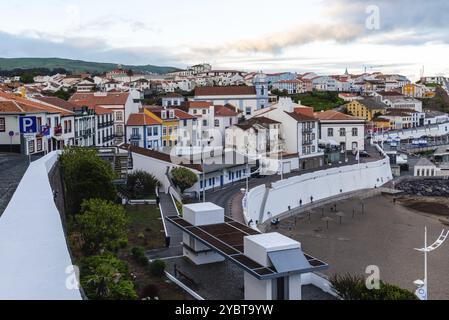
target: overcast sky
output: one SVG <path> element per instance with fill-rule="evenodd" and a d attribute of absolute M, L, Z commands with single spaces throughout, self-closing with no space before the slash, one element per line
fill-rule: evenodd
<path fill-rule="evenodd" d="M 51 0 L 29 1 L 10 0 L 2 2 L 2 16 L 0 20 L 0 57 L 58 57 L 127 64 L 150 64 L 182 67 L 201 62 L 210 62 L 216 67 L 272 71 L 278 70 L 311 71 L 322 73 L 343 73 L 347 66 L 352 73 L 362 72 L 366 65 L 370 71 L 398 72 L 417 79 L 423 66 L 426 74 L 449 74 L 449 67 L 446 61 L 449 56 L 449 1 L 443 0 L 422 1 L 416 0 L 231 0 L 224 1 L 206 0 L 174 0 L 170 1 L 144 0 L 115 1 L 111 0 Z"/>

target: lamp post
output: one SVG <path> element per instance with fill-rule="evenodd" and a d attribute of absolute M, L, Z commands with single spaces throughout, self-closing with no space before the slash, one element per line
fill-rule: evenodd
<path fill-rule="evenodd" d="M 414 249 L 424 253 L 424 279 L 422 280 L 419 279 L 414 281 L 414 283 L 417 287 L 415 294 L 420 300 L 428 300 L 428 275 L 427 260 L 427 256 L 428 252 L 431 252 L 439 248 L 445 241 L 449 235 L 449 230 L 448 232 L 442 231 L 438 239 L 431 245 L 427 247 L 427 227 L 425 227 L 424 244 L 424 248 L 418 249 Z"/>

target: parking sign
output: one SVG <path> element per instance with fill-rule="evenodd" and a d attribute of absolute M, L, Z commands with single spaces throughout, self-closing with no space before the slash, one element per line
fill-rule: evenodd
<path fill-rule="evenodd" d="M 34 116 L 22 116 L 24 117 L 19 117 L 20 131 L 21 134 L 28 133 L 37 133 L 37 118 Z"/>

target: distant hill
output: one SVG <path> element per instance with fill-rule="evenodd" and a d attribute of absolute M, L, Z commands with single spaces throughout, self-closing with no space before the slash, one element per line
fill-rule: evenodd
<path fill-rule="evenodd" d="M 109 63 L 104 63 L 88 62 L 79 60 L 75 60 L 56 58 L 0 58 L 0 70 L 4 70 L 8 71 L 16 69 L 25 69 L 44 68 L 52 70 L 52 69 L 61 68 L 74 73 L 81 72 L 87 72 L 92 73 L 96 72 L 101 73 L 107 72 L 117 68 L 117 64 Z M 172 67 L 165 67 L 149 65 L 136 66 L 126 65 L 122 65 L 123 68 L 127 70 L 131 69 L 135 72 L 148 72 L 164 74 L 175 71 L 180 69 Z"/>

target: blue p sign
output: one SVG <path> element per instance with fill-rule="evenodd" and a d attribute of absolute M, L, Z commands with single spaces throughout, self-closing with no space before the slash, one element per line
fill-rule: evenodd
<path fill-rule="evenodd" d="M 22 116 L 24 117 L 19 117 L 20 128 L 20 132 L 21 134 L 28 133 L 37 133 L 37 118 L 34 116 Z"/>

